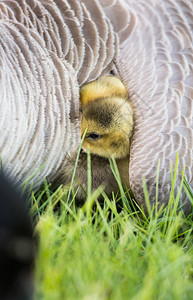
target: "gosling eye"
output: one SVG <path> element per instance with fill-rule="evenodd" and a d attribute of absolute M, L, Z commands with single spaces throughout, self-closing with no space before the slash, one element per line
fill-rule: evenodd
<path fill-rule="evenodd" d="M 89 138 L 96 141 L 97 139 L 98 141 L 101 137 L 101 135 L 97 133 L 93 132 L 89 134 L 88 133 L 87 138 Z"/>

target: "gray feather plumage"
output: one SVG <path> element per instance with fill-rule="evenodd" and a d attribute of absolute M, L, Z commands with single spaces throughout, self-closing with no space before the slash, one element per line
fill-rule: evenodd
<path fill-rule="evenodd" d="M 176 194 L 181 182 L 181 173 L 185 165 L 185 176 L 190 185 L 193 185 L 193 174 L 192 170 L 193 158 L 193 112 L 192 108 L 193 94 L 193 5 L 192 1 L 168 1 L 164 0 L 160 1 L 147 0 L 133 1 L 127 0 L 128 9 L 133 15 L 133 19 L 135 23 L 129 37 L 121 48 L 117 64 L 121 76 L 132 95 L 131 99 L 135 112 L 135 127 L 132 146 L 131 145 L 130 170 L 130 182 L 132 190 L 137 200 L 142 204 L 144 203 L 142 180 L 142 176 L 146 177 L 150 198 L 155 200 L 157 167 L 160 159 L 159 190 L 159 201 L 163 203 L 168 201 L 171 187 L 171 163 L 175 169 L 177 151 L 179 155 L 178 175 L 176 181 Z M 181 200 L 182 204 L 188 199 L 183 189 Z M 188 200 L 184 209 L 187 213 L 191 206 Z"/>
<path fill-rule="evenodd" d="M 193 183 L 192 169 L 193 133 L 192 115 L 193 111 L 193 5 L 191 1 L 171 0 L 154 1 L 150 0 L 81 0 L 29 1 L 25 0 L 13 1 L 0 1 L 0 132 L 0 151 L 3 167 L 17 181 L 22 182 L 43 164 L 45 164 L 33 179 L 35 185 L 39 185 L 45 176 L 52 180 L 62 172 L 70 157 L 76 153 L 80 140 L 79 85 L 94 79 L 101 75 L 106 74 L 113 68 L 123 80 L 130 92 L 135 118 L 135 129 L 132 142 L 129 172 L 131 188 L 137 200 L 143 205 L 142 176 L 146 177 L 151 200 L 155 199 L 156 177 L 158 161 L 160 161 L 159 201 L 164 202 L 168 200 L 171 180 L 170 165 L 175 163 L 177 150 L 180 158 L 178 169 L 177 187 L 179 187 L 181 177 L 180 172 L 185 164 L 185 175 L 189 183 Z M 182 201 L 186 200 L 185 192 L 182 192 Z M 188 212 L 189 205 L 185 208 Z"/>
<path fill-rule="evenodd" d="M 0 144 L 0 153 L 3 167 L 8 174 L 16 181 L 22 182 L 44 165 L 32 180 L 38 186 L 46 175 L 52 181 L 66 163 L 68 159 L 78 148 L 80 140 L 79 84 L 92 80 L 111 69 L 117 52 L 117 36 L 109 20 L 105 15 L 97 1 L 93 1 L 89 7 L 88 1 L 8 1 L 0 1 L 0 86 L 1 112 L 0 127 L 1 131 Z M 96 14 L 98 22 L 94 20 L 93 14 Z"/>

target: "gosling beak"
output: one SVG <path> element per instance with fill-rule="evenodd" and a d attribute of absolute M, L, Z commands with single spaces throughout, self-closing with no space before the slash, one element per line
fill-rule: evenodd
<path fill-rule="evenodd" d="M 81 148 L 80 154 L 81 153 L 87 154 L 88 152 L 88 150 L 86 149 Z"/>
<path fill-rule="evenodd" d="M 80 153 L 86 153 L 81 147 Z"/>

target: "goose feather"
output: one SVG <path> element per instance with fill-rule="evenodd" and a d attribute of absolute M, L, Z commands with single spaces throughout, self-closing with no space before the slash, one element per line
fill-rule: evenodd
<path fill-rule="evenodd" d="M 1 112 L 0 127 L 0 153 L 3 165 L 15 181 L 21 182 L 43 165 L 33 179 L 35 185 L 39 185 L 45 176 L 52 180 L 61 173 L 68 161 L 77 150 L 80 140 L 80 123 L 79 86 L 113 70 L 123 81 L 127 87 L 134 110 L 135 126 L 131 149 L 129 168 L 129 182 L 134 195 L 140 204 L 144 204 L 142 180 L 145 175 L 151 201 L 155 201 L 157 165 L 160 160 L 159 189 L 159 199 L 162 204 L 168 201 L 171 187 L 171 162 L 175 166 L 176 156 L 179 151 L 179 160 L 175 191 L 177 193 L 181 180 L 181 172 L 185 165 L 185 176 L 191 186 L 193 182 L 192 168 L 193 134 L 193 109 L 192 105 L 193 93 L 193 2 L 183 0 L 91 0 L 52 0 L 48 1 L 38 0 L 0 0 L 0 108 Z M 183 189 L 181 202 L 186 212 L 190 211 L 190 204 Z"/>

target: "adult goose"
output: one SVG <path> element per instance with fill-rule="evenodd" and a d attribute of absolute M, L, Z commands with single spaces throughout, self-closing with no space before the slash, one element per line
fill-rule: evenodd
<path fill-rule="evenodd" d="M 49 1 L 33 0 L 0 0 L 0 7 L 0 154 L 3 168 L 16 182 L 22 182 L 35 172 L 33 179 L 34 186 L 38 186 L 46 176 L 51 182 L 60 177 L 76 152 L 80 141 L 80 119 L 79 86 L 96 79 L 102 75 L 108 74 L 112 69 L 116 75 L 122 79 L 130 94 L 130 99 L 134 112 L 134 133 L 130 150 L 129 183 L 135 197 L 140 204 L 144 204 L 142 179 L 145 175 L 151 201 L 155 201 L 157 165 L 160 160 L 159 189 L 159 202 L 168 202 L 171 183 L 170 164 L 175 164 L 177 152 L 179 154 L 178 175 L 176 179 L 176 192 L 180 185 L 182 171 L 185 164 L 185 176 L 190 185 L 192 184 L 192 146 L 193 138 L 192 134 L 193 62 L 193 5 L 191 1 L 175 0 L 148 1 L 120 0 L 53 0 Z M 190 209 L 190 204 L 183 190 L 181 200 L 187 213 Z"/>

